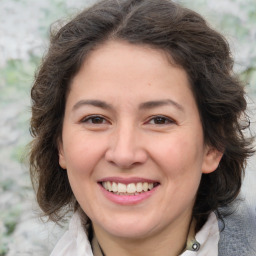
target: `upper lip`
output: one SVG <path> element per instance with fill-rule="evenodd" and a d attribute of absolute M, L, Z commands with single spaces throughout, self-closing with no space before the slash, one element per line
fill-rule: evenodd
<path fill-rule="evenodd" d="M 136 183 L 142 182 L 143 184 L 143 182 L 152 183 L 159 183 L 159 181 L 145 178 L 137 177 L 131 177 L 127 178 L 121 177 L 105 177 L 107 178 L 103 178 L 97 181 L 100 183 L 109 181 L 112 182 L 113 182 L 125 184 Z"/>

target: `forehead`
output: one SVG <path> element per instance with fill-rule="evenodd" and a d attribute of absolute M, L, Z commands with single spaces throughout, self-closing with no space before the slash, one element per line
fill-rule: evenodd
<path fill-rule="evenodd" d="M 96 99 L 104 94 L 105 97 L 114 102 L 121 98 L 125 101 L 131 99 L 134 103 L 138 98 L 143 101 L 166 99 L 168 95 L 173 97 L 180 101 L 184 101 L 187 95 L 191 99 L 191 95 L 190 85 L 187 74 L 184 69 L 171 63 L 170 58 L 164 51 L 152 48 L 146 45 L 136 45 L 121 41 L 110 41 L 99 46 L 88 55 L 80 70 L 73 79 L 71 86 L 71 92 L 78 97 L 82 95 L 85 97 L 92 97 Z"/>
<path fill-rule="evenodd" d="M 154 48 L 149 45 L 145 44 L 132 44 L 128 42 L 121 40 L 109 40 L 97 46 L 91 50 L 85 59 L 83 65 L 88 68 L 92 67 L 105 65 L 106 70 L 111 64 L 111 68 L 115 68 L 117 71 L 121 68 L 125 68 L 129 71 L 131 71 L 131 67 L 136 65 L 143 64 L 143 68 L 152 68 L 153 65 L 164 65 L 166 66 L 175 65 L 174 61 L 168 53 L 161 49 Z M 135 55 L 137 57 L 134 59 Z"/>
<path fill-rule="evenodd" d="M 187 73 L 185 71 L 181 66 L 177 65 L 168 52 L 161 49 L 153 48 L 152 46 L 145 44 L 132 44 L 125 41 L 119 40 L 111 40 L 99 45 L 98 45 L 89 52 L 86 57 L 80 69 L 84 71 L 87 70 L 87 76 L 92 70 L 92 74 L 96 77 L 98 73 L 105 74 L 105 77 L 100 77 L 101 79 L 105 79 L 111 74 L 110 70 L 115 72 L 115 76 L 127 74 L 124 79 L 132 78 L 132 76 L 141 75 L 144 71 L 148 77 L 150 77 L 150 71 L 154 70 L 154 75 L 158 74 L 161 75 L 161 68 L 163 72 L 169 69 L 167 72 L 170 72 L 170 68 L 175 68 L 175 69 L 183 72 L 184 78 L 188 79 Z M 76 76 L 73 79 L 73 83 L 79 76 L 83 72 L 78 72 Z M 175 71 L 171 76 L 174 76 Z M 138 66 L 140 68 L 138 71 Z"/>

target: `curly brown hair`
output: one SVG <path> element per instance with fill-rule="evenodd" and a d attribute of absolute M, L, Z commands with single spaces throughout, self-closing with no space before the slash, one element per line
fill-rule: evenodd
<path fill-rule="evenodd" d="M 248 125 L 241 125 L 241 118 L 245 117 L 246 103 L 244 89 L 242 84 L 232 71 L 233 63 L 228 43 L 223 36 L 211 28 L 200 15 L 169 0 L 104 0 L 85 10 L 56 32 L 52 32 L 49 50 L 42 63 L 31 91 L 32 103 L 31 134 L 34 138 L 31 144 L 30 161 L 30 169 L 33 186 L 36 190 L 38 203 L 45 214 L 55 221 L 61 220 L 65 213 L 62 209 L 71 209 L 76 210 L 78 205 L 70 186 L 66 171 L 59 166 L 58 151 L 58 142 L 62 134 L 62 126 L 66 99 L 72 79 L 76 75 L 87 56 L 95 47 L 109 40 L 121 39 L 132 44 L 143 44 L 162 50 L 169 54 L 176 64 L 184 68 L 188 75 L 201 118 L 204 135 L 205 143 L 224 153 L 223 157 L 216 171 L 209 174 L 203 174 L 192 214 L 196 219 L 199 227 L 204 223 L 211 211 L 217 211 L 218 207 L 228 206 L 237 196 L 240 190 L 246 160 L 253 152 L 251 144 L 252 140 L 244 138 L 243 131 Z"/>

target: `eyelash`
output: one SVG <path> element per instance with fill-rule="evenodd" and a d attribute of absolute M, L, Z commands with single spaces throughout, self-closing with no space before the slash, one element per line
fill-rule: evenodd
<path fill-rule="evenodd" d="M 160 115 L 155 115 L 157 116 L 154 116 L 149 119 L 148 120 L 146 123 L 150 123 L 152 121 L 156 121 L 152 124 L 155 125 L 166 125 L 175 123 L 176 122 L 172 119 L 168 117 Z"/>
<path fill-rule="evenodd" d="M 99 115 L 91 115 L 89 116 L 88 116 L 82 119 L 81 122 L 82 123 L 88 123 L 98 125 L 96 124 L 100 125 L 105 124 L 110 122 L 103 116 Z M 101 121 L 102 122 L 98 122 L 95 120 Z M 96 121 L 96 122 L 93 122 L 93 120 Z"/>
<path fill-rule="evenodd" d="M 172 119 L 168 117 L 160 115 L 156 115 L 149 118 L 144 124 L 157 125 L 166 125 L 175 123 L 176 122 Z M 94 125 L 101 125 L 110 123 L 104 116 L 98 115 L 91 115 L 86 117 L 81 120 L 81 123 L 88 123 Z M 153 121 L 155 123 L 150 123 Z"/>

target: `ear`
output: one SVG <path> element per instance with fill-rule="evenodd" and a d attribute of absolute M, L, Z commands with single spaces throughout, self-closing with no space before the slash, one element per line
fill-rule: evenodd
<path fill-rule="evenodd" d="M 59 165 L 60 165 L 62 169 L 66 169 L 66 162 L 63 148 L 63 144 L 61 139 L 59 139 L 58 144 L 59 161 Z"/>
<path fill-rule="evenodd" d="M 217 149 L 212 147 L 206 146 L 205 151 L 204 159 L 202 167 L 202 172 L 206 174 L 210 173 L 216 170 L 220 162 L 223 155 L 223 152 L 218 151 Z"/>

